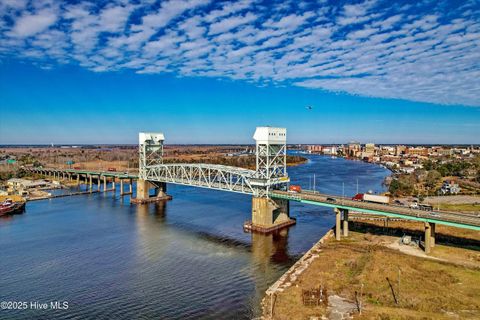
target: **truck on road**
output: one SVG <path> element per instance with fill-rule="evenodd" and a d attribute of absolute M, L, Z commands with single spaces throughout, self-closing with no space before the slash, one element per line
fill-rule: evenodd
<path fill-rule="evenodd" d="M 428 204 L 420 204 L 416 202 L 413 202 L 410 206 L 411 209 L 416 209 L 426 211 L 433 211 L 433 206 L 432 206 Z"/>
<path fill-rule="evenodd" d="M 301 187 L 298 185 L 290 185 L 289 190 L 287 191 L 295 193 L 300 193 L 301 191 Z"/>
<path fill-rule="evenodd" d="M 386 196 L 376 195 L 365 193 L 366 194 L 360 193 L 351 198 L 355 201 L 360 201 L 376 203 L 383 204 L 389 204 L 390 202 L 390 197 Z"/>

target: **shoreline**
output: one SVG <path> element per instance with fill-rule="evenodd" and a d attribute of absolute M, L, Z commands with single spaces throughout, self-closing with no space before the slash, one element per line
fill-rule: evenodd
<path fill-rule="evenodd" d="M 310 265 L 314 260 L 318 258 L 322 247 L 326 240 L 334 236 L 334 229 L 332 227 L 296 262 L 276 281 L 265 291 L 265 294 L 261 301 L 262 314 L 261 318 L 266 319 L 272 319 L 274 314 L 274 310 L 276 295 L 292 285 L 292 284 Z"/>

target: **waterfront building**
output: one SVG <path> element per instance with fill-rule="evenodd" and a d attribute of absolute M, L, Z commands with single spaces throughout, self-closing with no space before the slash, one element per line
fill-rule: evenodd
<path fill-rule="evenodd" d="M 310 153 L 321 153 L 323 150 L 323 146 L 319 145 L 309 145 L 308 144 L 307 149 Z"/>

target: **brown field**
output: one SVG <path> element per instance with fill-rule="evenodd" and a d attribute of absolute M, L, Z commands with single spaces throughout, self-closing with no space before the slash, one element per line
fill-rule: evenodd
<path fill-rule="evenodd" d="M 408 250 L 397 250 L 399 237 L 388 233 L 395 233 L 394 228 L 402 228 L 407 234 L 414 233 L 422 227 L 418 223 L 390 222 L 388 228 L 384 228 L 382 222 L 373 223 L 369 222 L 356 225 L 351 223 L 354 230 L 348 237 L 336 242 L 333 238 L 328 239 L 317 253 L 319 255 L 292 285 L 276 296 L 273 319 L 308 319 L 332 315 L 325 306 L 304 306 L 302 302 L 302 291 L 322 286 L 327 289 L 329 295 L 335 294 L 347 299 L 354 308 L 353 319 L 480 319 L 480 236 L 478 232 L 471 231 L 447 227 L 437 226 L 437 244 L 430 256 L 426 257 L 420 249 L 407 246 Z M 471 249 L 459 248 L 463 236 Z M 358 313 L 357 302 L 363 305 L 362 314 Z M 267 304 L 264 310 L 270 310 L 269 298 L 265 298 Z M 269 312 L 265 312 L 265 318 L 269 318 Z M 375 231 L 376 236 L 368 231 Z"/>

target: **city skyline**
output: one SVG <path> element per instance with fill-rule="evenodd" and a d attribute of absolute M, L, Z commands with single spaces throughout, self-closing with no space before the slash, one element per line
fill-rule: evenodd
<path fill-rule="evenodd" d="M 139 3 L 126 1 L 97 4 L 89 2 L 24 1 L 4 2 L 0 7 L 3 18 L 0 28 L 0 106 L 2 113 L 0 124 L 0 144 L 80 144 L 103 143 L 134 144 L 139 131 L 163 131 L 169 143 L 251 143 L 254 127 L 269 125 L 289 128 L 289 143 L 341 143 L 353 140 L 390 144 L 477 144 L 480 133 L 480 82 L 478 62 L 480 58 L 480 24 L 475 13 L 479 8 L 475 1 L 456 6 L 450 1 L 412 1 L 399 5 L 384 1 L 322 2 L 314 5 L 307 2 L 284 2 L 282 6 L 269 6 L 269 1 L 243 1 L 233 4 L 201 0 Z"/>

